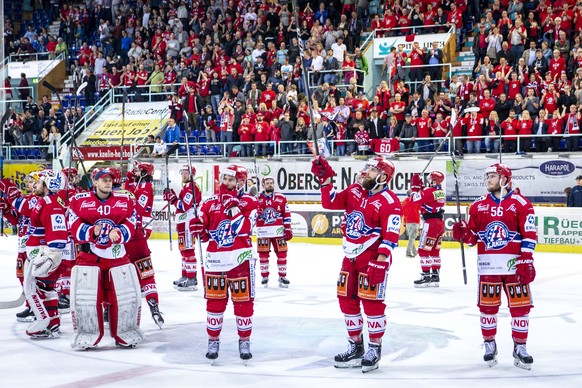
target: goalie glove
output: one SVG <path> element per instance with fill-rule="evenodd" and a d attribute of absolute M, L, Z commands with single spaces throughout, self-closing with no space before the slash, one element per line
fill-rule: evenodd
<path fill-rule="evenodd" d="M 30 247 L 33 249 L 27 249 L 28 253 L 28 258 L 32 267 L 32 273 L 34 277 L 45 277 L 56 270 L 59 266 L 62 260 L 62 249 L 59 249 L 42 246 L 38 247 Z"/>

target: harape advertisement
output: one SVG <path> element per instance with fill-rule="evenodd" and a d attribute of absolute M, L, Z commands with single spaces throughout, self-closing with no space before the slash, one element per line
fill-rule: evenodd
<path fill-rule="evenodd" d="M 549 158 L 503 157 L 502 162 L 512 169 L 513 188 L 519 188 L 522 194 L 526 196 L 532 203 L 566 203 L 564 189 L 576 185 L 575 177 L 582 174 L 582 155 L 568 158 Z M 459 197 L 462 202 L 471 202 L 487 193 L 484 177 L 484 172 L 487 167 L 496 162 L 496 159 L 464 160 L 456 160 L 458 168 L 459 190 Z M 447 174 L 446 185 L 447 201 L 454 201 L 455 183 L 453 175 L 453 164 L 451 160 L 446 163 Z"/>

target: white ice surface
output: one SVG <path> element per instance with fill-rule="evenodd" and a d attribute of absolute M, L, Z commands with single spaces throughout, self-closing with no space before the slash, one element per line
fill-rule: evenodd
<path fill-rule="evenodd" d="M 0 387 L 178 387 L 344 387 L 367 386 L 369 379 L 375 386 L 404 387 L 547 387 L 551 384 L 561 388 L 582 386 L 582 316 L 580 255 L 541 253 L 535 254 L 538 276 L 532 287 L 536 307 L 531 311 L 528 350 L 535 360 L 531 372 L 513 367 L 510 323 L 505 301 L 499 315 L 498 336 L 499 364 L 491 369 L 482 360 L 481 338 L 476 298 L 475 249 L 466 250 L 468 285 L 463 285 L 460 250 L 443 250 L 442 257 L 441 287 L 437 289 L 414 289 L 412 283 L 419 274 L 419 259 L 406 258 L 404 248 L 397 249 L 388 282 L 387 309 L 388 328 L 384 341 L 380 370 L 364 374 L 358 369 L 334 369 L 332 355 L 345 350 L 347 343 L 344 325 L 335 294 L 335 286 L 342 256 L 340 246 L 290 243 L 288 274 L 290 289 L 277 288 L 275 258 L 271 258 L 271 280 L 269 288 L 257 287 L 252 344 L 253 360 L 245 367 L 238 357 L 237 335 L 231 304 L 227 308 L 221 340 L 220 358 L 212 367 L 204 357 L 207 342 L 205 303 L 201 292 L 180 292 L 173 289 L 172 282 L 180 276 L 180 258 L 175 241 L 170 253 L 168 241 L 150 241 L 160 299 L 160 307 L 166 321 L 162 331 L 152 322 L 147 305 L 142 305 L 142 325 L 147 341 L 135 349 L 117 349 L 107 334 L 97 349 L 89 351 L 73 351 L 69 345 L 73 332 L 70 315 L 62 316 L 61 339 L 32 341 L 25 334 L 26 323 L 17 323 L 14 314 L 22 309 L 0 310 Z M 3 237 L 0 244 L 0 301 L 15 299 L 21 291 L 15 276 L 16 237 Z"/>

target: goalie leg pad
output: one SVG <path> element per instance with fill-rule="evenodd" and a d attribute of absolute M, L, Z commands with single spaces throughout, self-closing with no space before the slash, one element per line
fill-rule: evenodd
<path fill-rule="evenodd" d="M 125 264 L 120 266 L 114 267 L 109 269 L 109 276 L 110 288 L 109 292 L 110 312 L 110 317 L 109 315 L 111 336 L 122 346 L 135 346 L 143 341 L 144 335 L 139 326 L 141 310 L 141 291 L 137 274 L 135 268 L 132 264 Z"/>
<path fill-rule="evenodd" d="M 33 266 L 28 262 L 25 262 L 23 289 L 28 303 L 35 315 L 37 322 L 35 322 L 39 328 L 47 328 L 50 322 L 50 316 L 38 292 L 35 278 L 32 274 L 32 270 Z"/>
<path fill-rule="evenodd" d="M 102 298 L 101 269 L 96 266 L 82 266 L 78 265 L 73 267 L 71 274 L 71 285 L 70 302 L 74 333 L 71 345 L 74 349 L 86 349 L 95 347 L 104 335 L 103 310 L 101 306 Z"/>

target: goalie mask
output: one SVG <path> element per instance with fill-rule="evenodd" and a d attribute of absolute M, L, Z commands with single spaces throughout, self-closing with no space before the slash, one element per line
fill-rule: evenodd
<path fill-rule="evenodd" d="M 57 193 L 62 190 L 65 189 L 67 181 L 66 176 L 61 172 L 57 172 L 50 170 L 44 170 L 40 180 L 42 180 L 50 193 Z"/>

